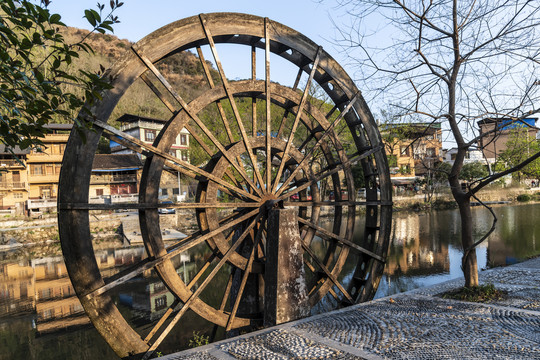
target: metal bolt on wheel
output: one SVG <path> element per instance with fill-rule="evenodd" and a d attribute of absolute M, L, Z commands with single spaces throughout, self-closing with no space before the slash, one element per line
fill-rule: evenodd
<path fill-rule="evenodd" d="M 74 131 L 70 138 L 61 172 L 59 198 L 59 230 L 65 261 L 74 287 L 88 315 L 97 329 L 120 357 L 139 356 L 149 358 L 175 326 L 182 326 L 182 319 L 188 309 L 226 330 L 260 326 L 262 319 L 260 311 L 264 296 L 255 284 L 264 282 L 267 207 L 277 203 L 296 209 L 303 250 L 310 307 L 315 308 L 328 301 L 346 305 L 368 300 L 374 296 L 381 276 L 388 247 L 391 215 L 391 193 L 388 167 L 378 129 L 360 93 L 342 68 L 323 50 L 298 32 L 268 19 L 243 14 L 217 13 L 187 18 L 163 27 L 138 42 L 112 70 L 114 86 L 94 109 L 93 130 L 85 133 L 85 141 Z M 102 276 L 95 258 L 89 227 L 89 215 L 96 210 L 110 210 L 120 208 L 137 209 L 147 258 L 111 277 Z M 145 157 L 137 204 L 111 205 L 89 203 L 90 173 L 98 142 L 102 134 Z M 108 292 L 151 268 L 155 271 L 176 300 L 143 338 L 123 317 Z M 170 112 L 169 120 L 151 146 L 107 124 L 120 99 L 136 81 L 142 81 Z M 198 226 L 197 231 L 171 244 L 163 241 L 159 216 L 159 183 L 165 171 L 178 172 L 198 185 L 194 202 L 174 204 L 178 210 L 193 210 Z M 187 101 L 159 70 L 160 61 L 188 49 L 199 56 L 201 75 L 207 83 L 206 89 Z M 230 81 L 217 51 L 228 45 L 248 48 L 251 58 L 250 79 Z M 170 149 L 183 127 L 207 159 L 197 167 L 171 154 Z M 174 258 L 206 243 L 209 255 L 193 276 L 186 279 L 177 272 Z M 297 75 L 293 86 L 287 86 L 271 81 L 272 61 L 283 61 L 296 68 Z M 366 197 L 357 199 L 351 167 L 361 165 L 366 184 Z M 242 304 L 255 291 L 257 300 L 251 311 L 246 311 Z M 365 208 L 365 223 L 355 223 L 357 208 Z M 206 290 L 220 295 L 217 303 L 201 296 Z M 217 274 L 229 274 L 223 286 L 216 284 Z M 218 122 L 223 134 L 213 132 L 208 121 Z M 213 61 L 216 77 L 204 56 L 205 51 Z M 324 95 L 324 102 L 312 97 L 314 91 Z M 264 64 L 264 72 L 257 75 L 257 63 Z M 353 236 L 358 227 L 362 236 Z"/>

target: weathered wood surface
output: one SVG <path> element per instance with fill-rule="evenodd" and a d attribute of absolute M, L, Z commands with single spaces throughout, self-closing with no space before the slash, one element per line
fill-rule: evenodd
<path fill-rule="evenodd" d="M 182 326 L 182 316 L 188 309 L 228 330 L 261 325 L 262 314 L 245 314 L 238 310 L 250 277 L 262 278 L 268 262 L 265 252 L 269 238 L 266 205 L 283 200 L 295 215 L 304 254 L 302 260 L 316 282 L 307 286 L 308 306 L 313 306 L 329 294 L 345 305 L 373 297 L 380 279 L 388 247 L 391 217 L 391 189 L 387 162 L 376 124 L 361 94 L 339 64 L 321 48 L 298 32 L 268 19 L 244 14 L 222 13 L 195 16 L 167 25 L 139 41 L 111 71 L 113 87 L 93 109 L 94 129 L 84 132 L 85 141 L 76 131 L 70 136 L 60 178 L 59 205 L 59 229 L 66 265 L 75 289 L 90 319 L 120 357 L 150 357 L 174 326 Z M 103 135 L 146 157 L 141 180 L 138 204 L 124 206 L 138 210 L 141 231 L 149 258 L 109 279 L 102 278 L 94 256 L 88 221 L 91 210 L 116 210 L 120 205 L 96 205 L 88 203 L 91 167 L 98 140 Z M 150 269 L 154 269 L 177 300 L 144 339 L 136 333 L 118 311 L 107 292 Z M 121 97 L 140 78 L 172 114 L 152 146 L 109 125 L 109 118 Z M 159 185 L 165 166 L 199 182 L 195 203 L 173 205 L 177 208 L 194 209 L 200 230 L 168 247 L 164 245 L 159 224 Z M 201 57 L 201 68 L 209 86 L 201 95 L 189 101 L 183 99 L 156 66 L 159 61 L 177 52 L 190 49 L 202 55 L 201 46 L 208 46 L 222 84 L 215 84 L 206 61 Z M 250 79 L 230 82 L 220 60 L 216 44 L 232 44 L 249 47 L 251 60 Z M 170 154 L 169 149 L 184 126 L 210 158 L 207 164 L 197 167 Z M 212 254 L 188 283 L 178 275 L 173 261 L 174 257 L 202 243 L 207 243 Z M 199 295 L 225 263 L 242 273 L 239 281 L 233 282 L 231 276 L 224 290 L 220 306 L 210 306 Z M 280 57 L 299 69 L 292 89 L 271 81 L 271 55 Z M 198 115 L 208 107 L 216 107 L 229 143 L 221 142 Z M 361 163 L 367 182 L 366 201 L 356 201 L 351 166 Z M 329 112 L 307 100 L 311 84 L 320 86 L 333 104 Z M 334 207 L 330 228 L 320 227 L 321 209 L 324 205 Z M 347 261 L 355 268 L 351 284 L 341 284 L 340 275 Z M 264 80 L 256 80 L 257 49 L 264 51 Z M 355 224 L 356 206 L 366 206 L 367 224 Z M 320 181 L 328 181 L 337 197 L 329 200 L 319 187 Z M 320 239 L 328 243 L 322 255 L 311 249 L 311 243 Z M 247 113 L 241 113 L 237 98 L 247 98 L 252 103 Z M 281 122 L 277 125 L 270 122 L 273 106 L 280 107 Z M 336 128 L 349 133 L 353 143 L 342 144 Z M 355 226 L 364 226 L 364 238 L 359 240 L 353 238 Z M 258 119 L 256 109 L 259 101 L 265 101 L 265 115 Z M 306 133 L 305 139 L 296 139 L 295 134 L 301 127 Z M 221 102 L 229 104 L 233 115 L 227 115 Z M 218 196 L 222 192 L 230 198 L 226 201 Z M 341 193 L 349 193 L 349 199 L 341 199 Z M 228 209 L 227 217 L 217 209 Z M 299 201 L 290 200 L 298 194 Z M 296 263 L 296 275 L 301 272 Z"/>

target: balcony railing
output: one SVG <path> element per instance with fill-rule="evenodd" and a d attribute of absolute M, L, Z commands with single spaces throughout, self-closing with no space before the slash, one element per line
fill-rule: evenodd
<path fill-rule="evenodd" d="M 8 160 L 0 159 L 0 168 L 7 167 L 7 168 L 18 167 L 23 167 L 25 166 L 24 163 L 20 162 L 16 160 Z"/>
<path fill-rule="evenodd" d="M 57 206 L 57 200 L 55 199 L 30 199 L 27 201 L 27 205 L 28 209 L 38 209 L 49 208 L 53 208 Z"/>
<path fill-rule="evenodd" d="M 14 189 L 26 189 L 26 183 L 24 182 L 0 182 L 0 188 L 3 189 L 9 189 L 7 190 Z"/>
<path fill-rule="evenodd" d="M 107 204 L 130 203 L 134 203 L 138 202 L 138 193 L 134 194 L 111 195 L 91 197 L 89 199 L 89 203 L 94 204 Z"/>
<path fill-rule="evenodd" d="M 137 177 L 135 174 L 117 175 L 111 175 L 107 174 L 109 175 L 91 175 L 91 184 L 102 183 L 118 183 L 137 182 Z"/>

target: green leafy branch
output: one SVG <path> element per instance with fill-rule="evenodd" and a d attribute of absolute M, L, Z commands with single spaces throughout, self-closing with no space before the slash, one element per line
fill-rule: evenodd
<path fill-rule="evenodd" d="M 80 117 L 90 114 L 90 107 L 101 98 L 102 91 L 110 88 L 110 81 L 102 67 L 96 72 L 81 70 L 73 74 L 69 72 L 72 63 L 78 59 L 80 51 L 94 53 L 87 41 L 89 34 L 74 44 L 67 44 L 60 30 L 66 27 L 59 14 L 51 13 L 47 7 L 51 1 L 43 0 L 39 5 L 29 1 L 4 0 L 0 5 L 0 105 L 0 141 L 10 149 L 17 147 L 23 149 L 42 145 L 40 138 L 49 131 L 44 125 L 54 121 L 72 122 L 79 128 L 86 126 Z M 90 33 L 112 31 L 112 25 L 119 22 L 117 17 L 113 15 L 114 11 L 124 4 L 116 0 L 110 1 L 110 12 L 103 17 L 104 5 L 98 4 L 98 10 L 85 10 L 85 17 L 93 28 Z"/>

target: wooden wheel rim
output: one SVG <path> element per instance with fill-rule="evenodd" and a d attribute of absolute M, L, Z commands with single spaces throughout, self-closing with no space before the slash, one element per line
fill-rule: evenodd
<path fill-rule="evenodd" d="M 184 19 L 168 25 L 149 35 L 133 46 L 134 52 L 129 52 L 112 70 L 114 88 L 104 94 L 103 101 L 93 108 L 94 118 L 106 121 L 121 97 L 136 79 L 148 70 L 148 63 L 152 64 L 172 53 L 208 43 L 208 33 L 204 31 L 211 29 L 211 39 L 216 43 L 247 44 L 265 48 L 265 35 L 270 42 L 268 51 L 285 59 L 309 73 L 314 61 L 319 60 L 317 71 L 313 77 L 339 109 L 343 110 L 351 100 L 355 100 L 344 117 L 360 155 L 367 154 L 361 161 L 368 185 L 367 190 L 365 237 L 370 252 L 375 254 L 380 260 L 372 261 L 372 257 L 360 255 L 353 277 L 362 282 L 351 285 L 348 290 L 357 302 L 372 298 L 377 288 L 383 268 L 383 263 L 388 247 L 391 216 L 391 188 L 387 162 L 376 124 L 366 105 L 354 84 L 340 66 L 325 52 L 304 36 L 285 26 L 267 19 L 249 15 L 228 13 L 218 13 Z M 66 265 L 74 287 L 91 321 L 119 356 L 145 353 L 151 346 L 132 329 L 106 294 L 106 284 L 99 270 L 94 256 L 89 227 L 89 215 L 88 196 L 92 163 L 99 139 L 106 127 L 102 126 L 96 131 L 85 131 L 83 140 L 80 133 L 73 132 L 68 143 L 61 174 L 58 200 L 59 231 Z M 160 244 L 160 240 L 147 236 L 144 241 L 151 260 L 162 256 L 167 252 Z M 141 225 L 155 227 L 157 211 L 150 209 L 141 209 Z M 171 264 L 166 260 L 153 265 L 161 275 L 170 271 Z M 148 168 L 158 165 L 159 161 L 146 162 L 143 182 L 151 183 L 152 174 L 148 175 Z M 140 196 L 144 204 L 151 204 L 156 195 L 143 191 Z M 245 319 L 236 319 L 238 327 L 243 325 Z M 326 280 L 326 290 L 320 293 L 326 293 L 332 284 Z M 350 194 L 352 181 L 349 177 L 347 184 Z M 166 280 L 166 275 L 164 279 L 168 286 L 177 286 Z M 194 308 L 205 308 L 202 302 Z M 380 197 L 376 194 L 380 186 Z"/>

